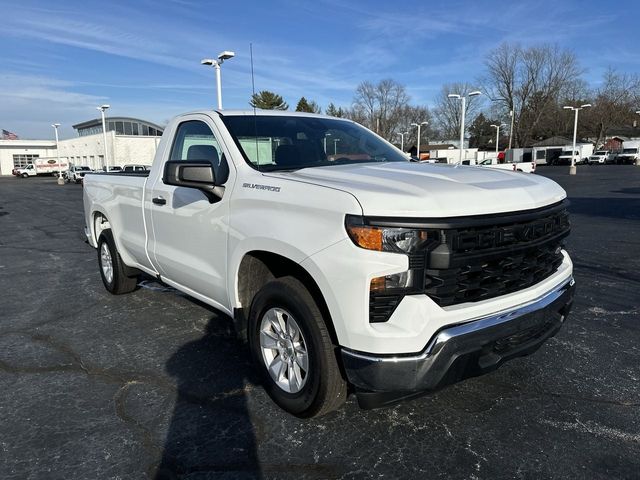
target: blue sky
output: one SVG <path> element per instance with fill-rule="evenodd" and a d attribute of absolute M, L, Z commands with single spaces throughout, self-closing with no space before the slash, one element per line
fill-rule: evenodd
<path fill-rule="evenodd" d="M 324 107 L 330 102 L 348 107 L 358 82 L 392 78 L 405 85 L 413 103 L 430 106 L 443 83 L 475 80 L 482 73 L 484 55 L 505 40 L 526 45 L 549 42 L 574 51 L 585 71 L 584 80 L 595 86 L 608 66 L 630 73 L 640 72 L 638 21 L 640 10 L 639 1 L 460 1 L 348 1 L 318 0 L 311 2 L 287 0 L 268 1 L 200 2 L 194 0 L 84 1 L 0 1 L 0 127 L 17 133 L 23 138 L 50 138 L 52 122 L 60 122 L 62 139 L 75 135 L 70 125 L 99 116 L 95 105 L 111 103 L 110 115 L 141 117 L 164 125 L 174 114 L 215 105 L 214 69 L 199 65 L 202 58 L 215 56 L 222 50 L 235 50 L 236 57 L 222 65 L 224 108 L 247 108 L 251 90 L 249 43 L 253 43 L 256 90 L 268 89 L 281 94 L 292 108 L 303 95 Z"/>

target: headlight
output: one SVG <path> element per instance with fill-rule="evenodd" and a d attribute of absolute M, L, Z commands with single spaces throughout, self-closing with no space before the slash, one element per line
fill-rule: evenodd
<path fill-rule="evenodd" d="M 409 254 L 423 250 L 426 245 L 437 238 L 439 232 L 417 229 L 390 227 L 381 227 L 366 225 L 363 222 L 361 217 L 347 216 L 345 224 L 347 232 L 352 241 L 358 246 L 365 249 L 380 251 Z"/>

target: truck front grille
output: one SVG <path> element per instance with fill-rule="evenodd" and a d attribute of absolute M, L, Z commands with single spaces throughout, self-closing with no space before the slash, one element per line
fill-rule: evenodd
<path fill-rule="evenodd" d="M 538 283 L 548 277 L 556 271 L 563 261 L 563 256 L 560 250 L 560 242 L 553 242 L 542 246 L 520 250 L 506 255 L 501 258 L 491 260 L 475 259 L 458 268 L 444 269 L 426 269 L 425 292 L 440 306 L 447 306 L 461 303 L 481 301 L 525 289 Z"/>
<path fill-rule="evenodd" d="M 425 291 L 440 307 L 489 299 L 528 288 L 551 276 L 563 262 L 562 241 L 569 233 L 570 227 L 566 208 L 556 208 L 541 211 L 520 221 L 510 218 L 508 223 L 501 223 L 500 217 L 496 217 L 493 225 L 467 228 L 463 227 L 443 230 L 443 249 L 447 254 L 436 256 L 431 253 L 432 261 L 428 261 L 425 273 Z"/>

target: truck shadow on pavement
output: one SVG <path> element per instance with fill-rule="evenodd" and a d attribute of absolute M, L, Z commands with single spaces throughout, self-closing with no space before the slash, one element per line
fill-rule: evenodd
<path fill-rule="evenodd" d="M 231 319 L 222 314 L 211 312 L 215 314 L 209 321 L 203 336 L 180 347 L 166 364 L 166 371 L 176 380 L 177 396 L 168 429 L 161 460 L 155 474 L 155 480 L 164 480 L 188 477 L 201 478 L 262 478 L 257 455 L 256 436 L 247 405 L 247 393 L 254 381 L 251 377 L 248 350 L 235 336 Z"/>

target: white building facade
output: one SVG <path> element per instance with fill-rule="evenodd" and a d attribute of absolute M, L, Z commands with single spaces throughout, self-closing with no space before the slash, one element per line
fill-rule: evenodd
<path fill-rule="evenodd" d="M 106 137 L 107 155 L 105 160 L 105 148 L 101 120 L 96 119 L 74 125 L 79 137 L 58 141 L 59 151 L 56 151 L 55 140 L 0 140 L 0 175 L 11 175 L 13 169 L 33 163 L 36 158 L 57 159 L 68 161 L 70 165 L 85 166 L 98 170 L 106 166 L 122 166 L 128 164 L 151 165 L 162 133 L 162 127 L 149 122 L 128 117 L 114 117 L 106 119 L 107 131 Z"/>
<path fill-rule="evenodd" d="M 44 158 L 55 157 L 56 153 L 56 148 L 55 141 L 47 140 L 0 140 L 0 175 L 11 175 L 13 169 L 17 167 L 23 167 L 33 162 L 37 158 Z"/>

